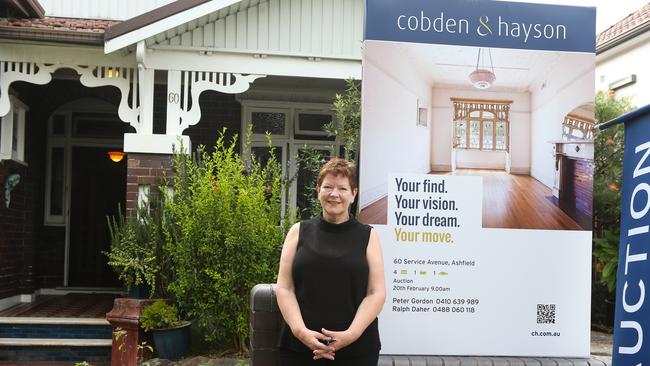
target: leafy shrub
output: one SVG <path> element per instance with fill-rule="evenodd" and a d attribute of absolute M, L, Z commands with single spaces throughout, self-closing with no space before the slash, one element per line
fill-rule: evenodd
<path fill-rule="evenodd" d="M 613 293 L 615 289 L 618 260 L 620 228 L 621 188 L 624 142 L 624 125 L 617 125 L 603 131 L 597 135 L 594 141 L 594 158 L 595 162 L 594 177 L 594 210 L 593 214 L 594 228 L 594 255 L 598 262 L 596 267 L 599 282 L 607 286 L 608 292 Z M 618 98 L 612 93 L 599 92 L 596 96 L 595 105 L 595 116 L 598 123 L 603 123 L 634 109 L 630 99 L 626 97 Z"/>
<path fill-rule="evenodd" d="M 171 328 L 182 325 L 184 322 L 179 319 L 177 308 L 175 306 L 168 304 L 163 300 L 157 300 L 152 304 L 144 308 L 140 317 L 140 322 L 141 326 L 145 331 L 149 331 L 153 329 L 162 329 Z"/>
<path fill-rule="evenodd" d="M 151 288 L 150 297 L 167 297 L 167 292 L 166 288 L 172 275 L 168 257 L 164 247 L 166 241 L 165 230 L 166 223 L 162 213 L 161 200 L 155 197 L 149 197 L 149 205 L 139 208 L 137 218 L 125 217 L 119 207 L 117 216 L 107 217 L 111 241 L 111 247 L 109 251 L 104 253 L 108 258 L 108 263 L 118 275 L 119 279 L 123 281 L 129 289 L 134 285 L 146 284 Z"/>
<path fill-rule="evenodd" d="M 109 251 L 104 253 L 108 258 L 108 263 L 114 270 L 118 274 L 118 278 L 124 282 L 129 288 L 134 285 L 147 284 L 155 286 L 157 269 L 156 256 L 152 245 L 151 228 L 148 220 L 144 219 L 140 221 L 134 219 L 126 218 L 122 213 L 119 207 L 117 216 L 111 217 L 107 217 L 109 230 L 111 239 L 111 246 Z"/>
<path fill-rule="evenodd" d="M 271 158 L 263 165 L 253 157 L 247 162 L 235 151 L 236 137 L 228 145 L 224 140 L 225 129 L 217 141 L 213 152 L 208 152 L 202 146 L 193 160 L 187 155 L 176 153 L 173 160 L 174 175 L 170 182 L 173 188 L 173 198 L 165 201 L 165 214 L 170 222 L 167 247 L 171 255 L 176 277 L 169 287 L 179 307 L 203 329 L 206 341 L 232 344 L 239 351 L 247 352 L 249 301 L 249 291 L 255 284 L 273 282 L 276 276 L 283 239 L 289 222 L 281 216 L 281 199 L 283 188 L 282 170 L 271 150 Z"/>
<path fill-rule="evenodd" d="M 361 116 L 361 86 L 359 80 L 349 79 L 346 82 L 346 91 L 342 94 L 336 94 L 333 104 L 338 124 L 329 123 L 325 129 L 330 136 L 339 136 L 343 147 L 343 157 L 348 160 L 355 162 L 358 158 Z"/>

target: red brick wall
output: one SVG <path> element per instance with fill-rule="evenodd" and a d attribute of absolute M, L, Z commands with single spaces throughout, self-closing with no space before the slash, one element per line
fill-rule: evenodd
<path fill-rule="evenodd" d="M 33 221 L 33 213 L 30 208 L 33 203 L 31 195 L 34 180 L 28 167 L 11 161 L 4 161 L 0 166 L 0 185 L 1 189 L 0 200 L 0 299 L 24 293 L 33 293 L 34 254 L 33 245 L 34 232 Z M 20 174 L 21 178 L 20 182 L 12 192 L 9 209 L 4 198 L 4 186 L 6 178 L 12 174 Z"/>
<path fill-rule="evenodd" d="M 137 208 L 139 185 L 150 185 L 150 193 L 154 195 L 158 193 L 158 186 L 162 183 L 165 176 L 172 177 L 171 162 L 172 156 L 163 154 L 153 154 L 129 153 L 127 157 L 128 158 L 127 173 L 126 213 L 128 217 L 135 217 Z"/>

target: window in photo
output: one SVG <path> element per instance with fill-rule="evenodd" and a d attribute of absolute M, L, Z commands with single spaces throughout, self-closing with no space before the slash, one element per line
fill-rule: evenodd
<path fill-rule="evenodd" d="M 509 110 L 511 101 L 495 101 L 451 98 L 454 105 L 454 147 L 458 149 L 470 149 L 507 151 L 509 138 Z"/>

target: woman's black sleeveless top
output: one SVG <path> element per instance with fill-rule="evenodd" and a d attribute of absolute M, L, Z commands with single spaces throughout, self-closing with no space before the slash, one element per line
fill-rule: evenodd
<path fill-rule="evenodd" d="M 366 253 L 371 227 L 360 223 L 354 217 L 342 224 L 331 224 L 320 217 L 300 222 L 299 238 L 292 268 L 292 272 L 296 297 L 300 308 L 302 317 L 308 329 L 319 331 L 323 328 L 334 331 L 346 330 L 351 323 L 361 302 L 366 296 L 369 272 Z M 356 356 L 378 353 L 380 346 L 377 318 L 355 342 L 336 353 L 337 357 Z M 297 352 L 312 352 L 294 336 L 285 324 L 281 335 L 280 346 Z"/>

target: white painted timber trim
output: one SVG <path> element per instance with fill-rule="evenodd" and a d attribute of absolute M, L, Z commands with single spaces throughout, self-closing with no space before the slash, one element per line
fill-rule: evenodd
<path fill-rule="evenodd" d="M 365 189 L 359 193 L 359 209 L 362 210 L 366 208 L 370 205 L 378 201 L 387 196 L 388 184 L 386 183 L 381 183 L 379 184 Z"/>
<path fill-rule="evenodd" d="M 184 135 L 180 136 L 168 135 L 148 135 L 142 134 L 126 133 L 124 136 L 124 152 L 129 153 L 141 153 L 164 154 L 173 154 L 175 150 L 179 150 L 181 142 L 185 153 L 191 151 L 191 142 L 189 136 Z"/>
<path fill-rule="evenodd" d="M 21 294 L 20 297 L 20 302 L 23 303 L 29 303 L 33 302 L 35 298 L 35 294 Z"/>
<path fill-rule="evenodd" d="M 165 18 L 112 39 L 106 42 L 104 48 L 104 52 L 108 54 L 112 52 L 131 45 L 168 30 L 224 8 L 241 1 L 242 0 L 215 0 L 202 4 Z"/>
<path fill-rule="evenodd" d="M 511 167 L 510 170 L 510 174 L 519 175 L 530 175 L 530 168 L 528 167 Z"/>
<path fill-rule="evenodd" d="M 168 70 L 168 88 L 166 133 L 170 135 L 181 135 L 184 130 L 189 127 L 198 123 L 201 117 L 201 109 L 198 102 L 201 93 L 207 90 L 211 90 L 223 93 L 232 94 L 237 94 L 242 93 L 249 89 L 250 85 L 258 78 L 265 77 L 262 75 L 247 75 L 227 73 L 207 72 L 186 71 Z M 190 100 L 192 100 L 192 105 L 190 109 L 188 105 Z M 184 87 L 180 88 L 182 79 Z"/>
<path fill-rule="evenodd" d="M 112 339 L 64 339 L 42 338 L 0 338 L 0 346 L 56 346 L 63 347 L 61 346 L 74 347 L 112 347 Z"/>
<path fill-rule="evenodd" d="M 104 54 L 101 47 L 93 46 L 75 46 L 56 44 L 58 45 L 36 45 L 21 43 L 15 43 L 9 40 L 2 40 L 0 43 L 0 58 L 4 61 L 24 62 L 54 64 L 63 64 L 78 65 L 82 59 L 84 65 L 107 65 L 125 67 L 137 67 L 137 63 L 135 58 L 132 53 L 115 53 L 108 55 Z"/>
<path fill-rule="evenodd" d="M 142 130 L 138 119 L 139 111 L 137 104 L 135 91 L 138 90 L 137 79 L 137 69 L 133 68 L 114 66 L 84 66 L 73 64 L 55 64 L 9 61 L 0 60 L 0 69 L 0 116 L 5 116 L 11 109 L 9 90 L 12 83 L 16 81 L 22 81 L 33 84 L 41 85 L 48 84 L 52 79 L 52 75 L 56 70 L 64 68 L 72 69 L 80 75 L 80 83 L 87 87 L 113 86 L 119 89 L 121 97 L 118 109 L 118 115 L 121 120 L 131 124 L 138 131 Z M 131 90 L 131 100 L 129 106 L 129 94 Z"/>
<path fill-rule="evenodd" d="M 105 318 L 57 318 L 35 317 L 0 317 L 0 324 L 9 324 L 32 325 L 30 324 L 39 325 L 111 325 Z"/>
<path fill-rule="evenodd" d="M 118 289 L 96 288 L 86 288 L 80 287 L 78 288 L 70 287 L 68 288 L 46 288 L 37 290 L 35 294 L 38 295 L 64 295 L 72 293 L 100 294 L 114 294 L 121 295 L 125 294 L 125 291 Z"/>
<path fill-rule="evenodd" d="M 1 299 L 0 300 L 0 311 L 4 310 L 19 304 L 21 303 L 21 295 L 16 295 L 14 296 L 9 297 Z"/>
<path fill-rule="evenodd" d="M 431 167 L 431 171 L 441 171 L 445 172 L 452 171 L 452 169 L 451 165 L 441 164 L 443 165 L 432 165 Z"/>
<path fill-rule="evenodd" d="M 387 195 L 376 195 L 375 193 L 374 197 L 371 198 L 367 200 L 364 200 L 364 202 L 363 206 L 359 208 L 360 211 L 367 208 L 369 206 L 381 200 L 382 199 L 387 197 Z M 370 198 L 370 194 L 367 192 L 365 192 L 366 196 Z M 375 187 L 371 190 L 376 190 L 382 187 Z"/>
<path fill-rule="evenodd" d="M 147 55 L 144 59 L 144 67 L 161 70 L 175 70 L 209 72 L 267 75 L 324 78 L 343 79 L 361 79 L 361 61 L 355 60 L 323 59 L 319 60 L 302 57 L 278 56 L 256 57 L 252 55 L 225 53 L 214 53 L 210 55 L 202 55 L 194 52 L 154 51 L 148 50 Z"/>
<path fill-rule="evenodd" d="M 158 51 L 184 51 L 197 53 L 208 56 L 211 53 L 216 52 L 228 54 L 234 54 L 251 55 L 257 58 L 265 58 L 269 56 L 284 56 L 308 58 L 317 61 L 329 59 L 361 61 L 361 56 L 339 55 L 329 55 L 321 53 L 311 53 L 287 51 L 264 50 L 212 47 L 199 47 L 163 45 L 152 45 L 148 49 Z"/>

